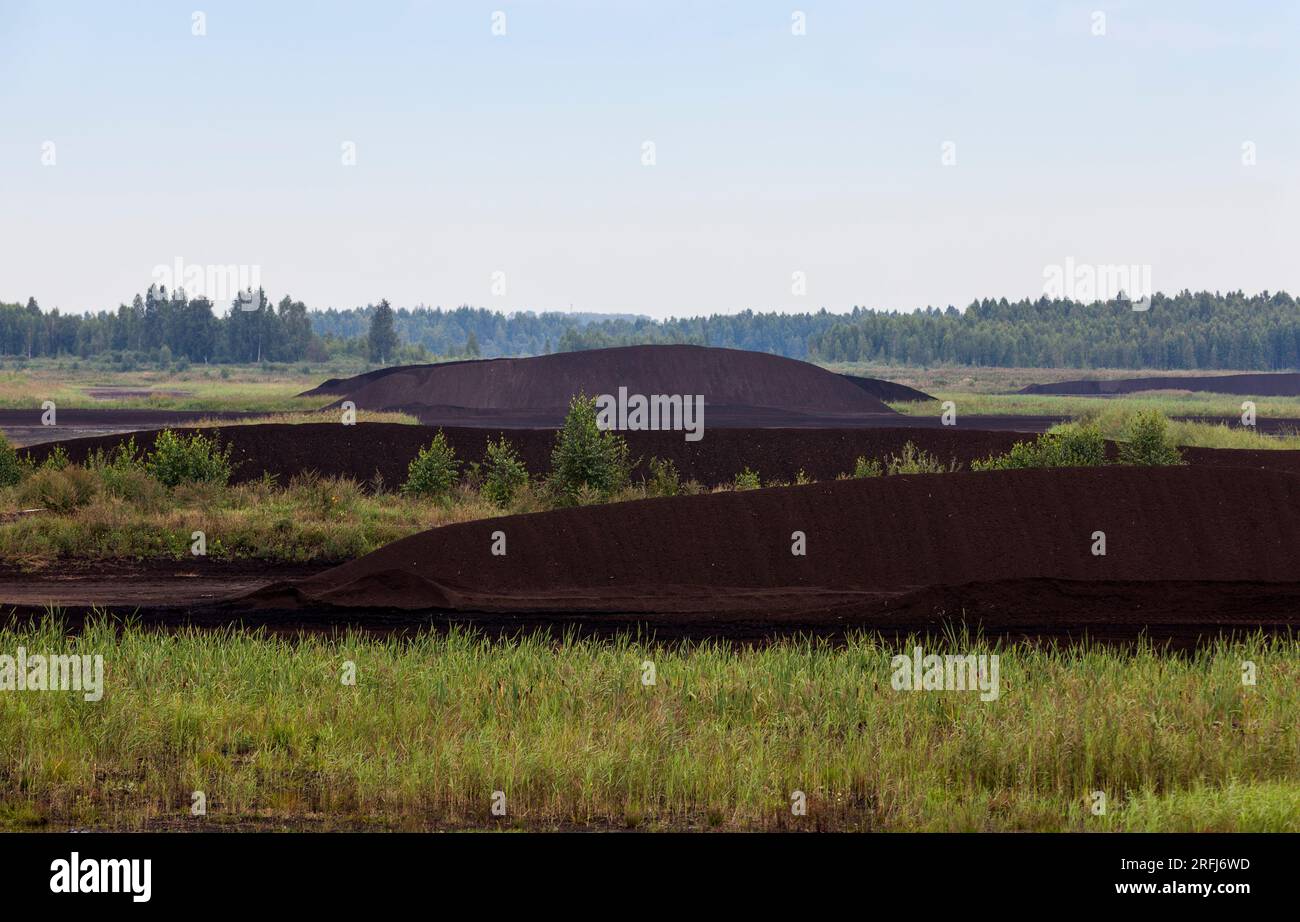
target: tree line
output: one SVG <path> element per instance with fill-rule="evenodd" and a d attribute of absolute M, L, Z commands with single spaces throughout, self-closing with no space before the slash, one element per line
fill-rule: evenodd
<path fill-rule="evenodd" d="M 626 315 L 516 312 L 509 315 L 480 308 L 392 308 L 387 301 L 353 309 L 314 311 L 287 295 L 274 304 L 259 291 L 217 313 L 211 301 L 156 287 L 115 310 L 83 315 L 42 310 L 33 298 L 22 304 L 0 304 L 0 354 L 26 357 L 132 355 L 203 362 L 320 361 L 347 355 L 380 364 L 430 360 L 435 357 L 488 357 L 541 354 L 629 345 L 683 343 L 753 350 L 824 362 L 874 362 L 922 365 L 946 363 L 991 366 L 1273 370 L 1300 367 L 1300 305 L 1287 293 L 1183 292 L 1170 296 L 1156 294 L 1145 311 L 1125 301 L 1083 303 L 1064 299 L 980 300 L 959 311 L 952 306 L 902 313 L 854 308 L 850 314 L 754 312 L 661 320 Z"/>
<path fill-rule="evenodd" d="M 1131 302 L 1120 300 L 1087 304 L 1066 300 L 983 300 L 971 304 L 965 311 L 929 309 L 909 314 L 881 314 L 859 309 L 809 340 L 809 357 L 826 362 L 878 361 L 922 365 L 945 363 L 988 366 L 1278 370 L 1300 367 L 1300 305 L 1286 293 L 1246 295 L 1242 292 L 1216 293 L 1183 291 L 1171 297 L 1155 294 L 1147 310 L 1136 310 Z"/>
<path fill-rule="evenodd" d="M 114 311 L 81 314 L 61 314 L 57 309 L 43 312 L 33 297 L 24 305 L 0 303 L 0 353 L 25 357 L 66 356 L 89 358 L 115 352 L 155 356 L 165 350 L 166 356 L 197 362 L 223 362 L 292 361 L 310 356 L 313 335 L 306 305 L 287 296 L 274 306 L 267 301 L 264 292 L 251 294 L 247 303 L 260 305 L 256 310 L 241 310 L 237 301 L 223 317 L 215 313 L 213 303 L 205 298 L 188 298 L 181 288 L 171 293 L 158 285 Z"/>

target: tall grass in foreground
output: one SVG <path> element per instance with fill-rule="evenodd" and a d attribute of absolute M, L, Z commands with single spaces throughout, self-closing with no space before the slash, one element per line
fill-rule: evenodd
<path fill-rule="evenodd" d="M 864 637 L 840 646 L 792 640 L 761 648 L 648 646 L 637 642 L 524 639 L 495 643 L 461 632 L 398 640 L 360 636 L 279 639 L 236 632 L 158 634 L 101 623 L 70 639 L 54 619 L 35 627 L 0 629 L 0 651 L 90 653 L 105 657 L 105 692 L 98 703 L 72 693 L 0 691 L 0 826 L 219 827 L 223 824 L 393 827 L 548 826 L 930 830 L 1300 830 L 1300 641 L 1222 642 L 1186 658 L 1140 649 L 999 647 L 1001 696 L 985 703 L 977 693 L 894 691 L 890 683 L 893 648 Z M 968 652 L 991 649 L 967 638 L 922 640 L 927 652 Z M 807 816 L 791 815 L 791 791 L 808 795 Z M 489 814 L 494 790 L 506 793 L 507 817 Z M 207 816 L 189 815 L 194 790 L 207 795 Z M 1091 814 L 1089 795 L 1107 792 L 1107 814 Z M 1257 685 L 1242 685 L 1242 662 L 1255 663 Z M 642 684 L 646 660 L 655 663 L 655 685 Z M 348 661 L 356 665 L 356 685 L 341 682 Z"/>

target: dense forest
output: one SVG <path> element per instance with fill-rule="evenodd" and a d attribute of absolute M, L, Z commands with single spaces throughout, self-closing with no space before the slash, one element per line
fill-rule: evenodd
<path fill-rule="evenodd" d="M 61 314 L 57 309 L 43 312 L 34 298 L 24 304 L 0 304 L 0 355 L 28 357 L 69 356 L 81 358 L 106 357 L 127 363 L 169 361 L 235 363 L 322 361 L 337 355 L 369 356 L 367 336 L 345 340 L 318 334 L 313 329 L 314 312 L 287 295 L 274 304 L 260 291 L 218 313 L 206 298 L 187 298 L 182 288 L 170 293 L 158 286 L 114 310 L 87 314 Z M 381 351 L 384 360 L 401 361 L 429 360 L 427 351 L 407 347 Z"/>
<path fill-rule="evenodd" d="M 1147 311 L 1123 301 L 1082 303 L 1065 300 L 978 300 L 961 312 L 952 306 L 899 314 L 856 308 L 850 313 L 742 313 L 660 321 L 624 315 L 519 312 L 508 315 L 479 308 L 390 308 L 386 301 L 360 309 L 312 311 L 287 295 L 274 304 L 259 293 L 247 302 L 264 305 L 252 311 L 235 306 L 218 314 L 211 302 L 153 288 L 115 310 L 84 315 L 42 311 L 34 298 L 24 304 L 0 304 L 0 354 L 11 356 L 133 357 L 138 361 L 181 360 L 200 362 L 317 361 L 344 354 L 379 363 L 426 361 L 436 357 L 527 355 L 646 343 L 686 343 L 748 349 L 825 362 L 877 362 L 926 365 L 942 363 L 1007 366 L 1273 370 L 1300 367 L 1300 304 L 1286 293 L 1180 293 L 1174 296 L 1155 295 Z"/>
<path fill-rule="evenodd" d="M 1137 311 L 1126 301 L 1086 304 L 1066 300 L 978 301 L 963 311 L 930 309 L 910 314 L 882 314 L 858 310 L 809 341 L 810 357 L 826 362 L 875 360 L 920 365 L 943 363 L 996 366 L 1278 370 L 1300 368 L 1300 303 L 1287 294 L 1193 293 L 1185 291 L 1169 298 L 1156 293 L 1147 311 Z"/>
<path fill-rule="evenodd" d="M 662 321 L 627 315 L 525 312 L 506 315 L 479 308 L 461 307 L 451 310 L 422 308 L 396 310 L 395 324 L 401 339 L 441 355 L 463 354 L 472 334 L 483 357 L 536 354 L 638 344 L 693 343 L 776 353 L 797 358 L 806 358 L 810 336 L 826 331 L 845 316 L 822 311 L 816 314 L 757 314 L 750 310 L 737 314 Z M 312 314 L 313 331 L 343 338 L 365 335 L 370 307 L 339 311 L 332 309 Z"/>

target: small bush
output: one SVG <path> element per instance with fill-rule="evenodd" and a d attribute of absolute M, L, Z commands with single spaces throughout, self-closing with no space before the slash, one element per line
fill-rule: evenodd
<path fill-rule="evenodd" d="M 460 463 L 456 458 L 454 450 L 440 428 L 429 446 L 420 450 L 416 457 L 409 463 L 407 479 L 400 490 L 407 495 L 444 499 L 448 497 L 458 478 Z"/>
<path fill-rule="evenodd" d="M 858 479 L 875 477 L 879 477 L 883 475 L 883 467 L 881 463 L 878 459 L 868 459 L 864 456 L 859 456 L 856 460 L 852 477 Z"/>
<path fill-rule="evenodd" d="M 155 489 L 159 484 L 146 469 L 133 436 L 106 453 L 102 448 L 97 448 L 87 456 L 85 467 L 97 475 L 108 495 L 130 500 L 154 495 Z"/>
<path fill-rule="evenodd" d="M 663 460 L 653 456 L 648 463 L 650 475 L 646 488 L 651 496 L 677 496 L 682 489 L 679 473 L 671 460 Z"/>
<path fill-rule="evenodd" d="M 591 492 L 606 498 L 627 485 L 632 467 L 626 440 L 613 432 L 601 430 L 598 425 L 595 400 L 580 394 L 573 398 L 563 427 L 558 434 L 552 454 L 552 487 L 562 502 L 578 502 L 579 492 L 587 488 L 584 499 L 589 499 Z"/>
<path fill-rule="evenodd" d="M 759 475 L 746 466 L 741 472 L 736 475 L 734 482 L 734 486 L 737 491 L 756 489 L 761 488 L 761 481 Z"/>
<path fill-rule="evenodd" d="M 801 468 L 797 471 L 794 481 L 795 485 L 807 485 L 815 482 L 813 478 L 809 475 Z"/>
<path fill-rule="evenodd" d="M 140 510 L 158 510 L 163 504 L 167 490 L 148 470 L 132 436 L 108 452 L 99 447 L 89 454 L 84 466 L 99 479 L 103 493 L 107 496 L 124 500 L 133 504 Z"/>
<path fill-rule="evenodd" d="M 67 513 L 86 505 L 92 501 L 98 493 L 99 481 L 93 473 L 81 467 L 70 465 L 61 469 L 43 468 L 37 471 L 21 485 L 19 496 L 22 505 L 42 507 L 58 513 Z"/>
<path fill-rule="evenodd" d="M 958 471 L 961 465 L 954 460 L 946 467 L 936 456 L 924 451 L 908 440 L 899 454 L 887 456 L 885 466 L 888 475 L 928 473 L 945 473 Z"/>
<path fill-rule="evenodd" d="M 482 468 L 482 495 L 500 508 L 508 507 L 518 492 L 528 483 L 528 472 L 514 448 L 502 435 L 497 442 L 489 441 L 486 451 L 486 458 Z"/>
<path fill-rule="evenodd" d="M 1039 436 L 1032 442 L 1016 442 L 1008 453 L 972 463 L 972 470 L 979 471 L 1035 468 L 1079 467 L 1092 467 L 1106 464 L 1104 436 L 1095 424 L 1072 424 Z"/>
<path fill-rule="evenodd" d="M 363 496 L 360 486 L 354 481 L 348 478 L 329 477 L 323 478 L 314 470 L 307 470 L 291 477 L 284 497 L 319 519 L 326 520 L 340 520 L 348 517 Z"/>
<path fill-rule="evenodd" d="M 16 451 L 4 435 L 0 433 L 0 488 L 16 485 L 22 478 L 23 466 Z"/>
<path fill-rule="evenodd" d="M 102 448 L 97 448 L 88 454 L 85 465 L 89 469 L 97 471 L 108 469 L 124 470 L 143 467 L 143 461 L 133 435 L 124 442 L 120 443 L 112 450 L 106 451 Z"/>
<path fill-rule="evenodd" d="M 103 469 L 97 472 L 104 495 L 122 500 L 131 504 L 138 510 L 144 513 L 156 512 L 172 504 L 168 489 L 142 467 L 115 469 Z"/>
<path fill-rule="evenodd" d="M 146 456 L 144 462 L 145 469 L 160 482 L 171 488 L 183 483 L 206 483 L 225 485 L 229 480 L 233 469 L 230 460 L 232 446 L 228 445 L 222 450 L 218 440 L 196 432 L 187 437 L 166 429 L 159 434 L 152 449 Z"/>
<path fill-rule="evenodd" d="M 63 445 L 57 443 L 54 448 L 48 453 L 45 459 L 40 466 L 43 470 L 48 470 L 61 471 L 70 465 L 70 460 Z"/>
<path fill-rule="evenodd" d="M 1153 410 L 1137 413 L 1128 424 L 1119 448 L 1120 462 L 1126 464 L 1148 466 L 1179 465 L 1184 463 L 1181 452 L 1168 434 L 1168 420 L 1161 412 Z"/>

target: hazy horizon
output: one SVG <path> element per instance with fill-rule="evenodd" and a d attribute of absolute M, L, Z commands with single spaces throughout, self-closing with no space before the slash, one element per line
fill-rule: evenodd
<path fill-rule="evenodd" d="M 1050 266 L 1134 267 L 1156 291 L 1300 291 L 1300 268 L 1293 254 L 1299 151 L 1296 36 L 1300 7 L 1165 2 L 860 5 L 822 2 L 625 3 L 612 10 L 592 2 L 319 4 L 271 8 L 250 2 L 145 2 L 126 7 L 7 0 L 0 7 L 0 195 L 0 301 L 27 301 L 68 313 L 112 309 L 148 288 L 159 265 L 256 267 L 259 282 L 275 299 L 287 293 L 314 309 L 361 307 L 385 297 L 395 306 L 689 317 L 752 311 L 908 310 L 1041 296 Z"/>

